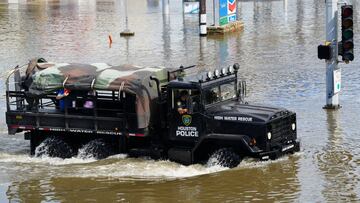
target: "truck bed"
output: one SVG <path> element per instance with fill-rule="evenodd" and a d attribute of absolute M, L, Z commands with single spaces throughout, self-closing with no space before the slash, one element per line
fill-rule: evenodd
<path fill-rule="evenodd" d="M 105 95 L 92 97 L 94 104 L 94 108 L 84 108 L 83 105 L 84 101 L 91 98 L 76 98 L 77 106 L 65 108 L 65 111 L 61 111 L 54 99 L 56 95 L 52 94 L 46 95 L 39 98 L 39 103 L 35 106 L 30 106 L 26 99 L 27 95 L 23 92 L 19 91 L 9 91 L 7 93 L 10 98 L 13 98 L 13 101 L 9 103 L 8 109 L 6 113 L 6 119 L 9 129 L 9 133 L 12 134 L 24 130 L 38 130 L 61 131 L 77 132 L 101 134 L 123 134 L 127 129 L 136 127 L 136 114 L 132 112 L 126 112 L 126 103 L 115 99 L 117 95 Z"/>

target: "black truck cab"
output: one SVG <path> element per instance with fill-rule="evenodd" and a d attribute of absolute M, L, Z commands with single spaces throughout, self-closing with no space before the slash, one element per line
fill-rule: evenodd
<path fill-rule="evenodd" d="M 212 154 L 218 150 L 227 150 L 237 154 L 241 157 L 249 156 L 259 158 L 262 160 L 273 159 L 287 152 L 299 151 L 299 142 L 296 141 L 297 137 L 296 132 L 296 114 L 285 109 L 280 108 L 251 105 L 243 101 L 246 91 L 246 83 L 243 81 L 239 82 L 237 76 L 238 66 L 237 64 L 227 69 L 216 70 L 205 75 L 201 75 L 191 76 L 171 81 L 167 84 L 168 94 L 169 139 L 172 147 L 169 151 L 169 157 L 176 161 L 192 163 L 208 159 Z M 186 103 L 188 109 L 187 113 L 180 114 L 177 110 L 177 106 L 182 91 L 187 91 L 188 95 Z M 188 154 L 188 158 L 183 156 Z"/>

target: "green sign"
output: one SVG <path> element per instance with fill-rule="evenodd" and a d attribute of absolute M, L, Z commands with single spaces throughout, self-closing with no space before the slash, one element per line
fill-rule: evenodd
<path fill-rule="evenodd" d="M 220 23 L 219 21 L 220 26 L 228 24 L 228 17 L 227 16 L 225 17 L 220 18 Z"/>

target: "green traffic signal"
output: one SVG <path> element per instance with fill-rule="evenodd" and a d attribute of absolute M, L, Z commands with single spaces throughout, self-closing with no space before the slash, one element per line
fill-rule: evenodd
<path fill-rule="evenodd" d="M 346 29 L 343 33 L 343 37 L 345 40 L 353 38 L 353 30 L 349 29 L 347 31 Z"/>

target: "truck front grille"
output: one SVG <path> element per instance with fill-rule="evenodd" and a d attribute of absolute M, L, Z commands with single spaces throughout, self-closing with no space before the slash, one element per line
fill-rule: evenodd
<path fill-rule="evenodd" d="M 293 131 L 291 128 L 292 123 L 296 122 L 295 121 L 295 115 L 290 115 L 285 117 L 279 118 L 270 123 L 272 136 L 272 143 L 285 143 L 286 141 L 296 139 L 296 131 Z"/>

